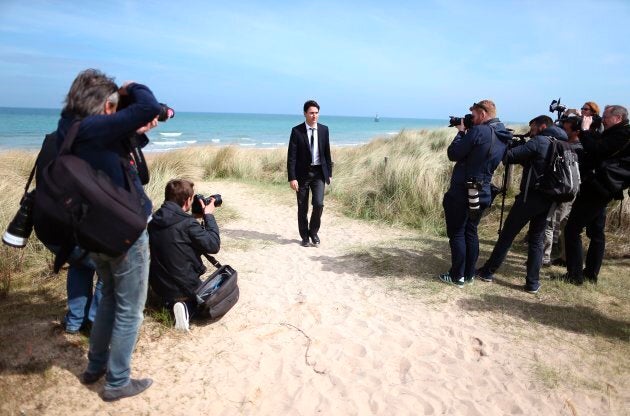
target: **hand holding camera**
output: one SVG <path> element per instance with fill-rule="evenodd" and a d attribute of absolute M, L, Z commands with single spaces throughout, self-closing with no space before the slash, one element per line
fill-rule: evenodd
<path fill-rule="evenodd" d="M 213 214 L 216 207 L 220 207 L 222 204 L 222 198 L 220 194 L 216 194 L 205 197 L 201 194 L 196 194 L 193 198 L 193 203 L 191 209 L 193 215 L 200 216 L 204 214 Z"/>

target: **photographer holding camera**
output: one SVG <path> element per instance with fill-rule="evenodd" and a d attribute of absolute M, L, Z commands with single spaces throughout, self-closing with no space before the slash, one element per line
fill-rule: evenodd
<path fill-rule="evenodd" d="M 574 203 L 565 228 L 565 237 L 567 272 L 563 279 L 573 284 L 582 285 L 585 279 L 596 284 L 605 252 L 605 238 L 606 206 L 614 199 L 623 199 L 623 191 L 630 183 L 630 128 L 627 109 L 619 105 L 609 105 L 605 107 L 602 119 L 604 133 L 585 131 L 579 136 L 584 149 L 584 164 L 594 167 L 592 175 L 584 178 L 578 195 Z M 581 234 L 584 228 L 590 241 L 584 264 Z"/>
<path fill-rule="evenodd" d="M 175 329 L 188 330 L 189 318 L 194 315 L 201 301 L 196 294 L 196 290 L 201 284 L 200 276 L 207 271 L 200 257 L 205 253 L 216 254 L 220 248 L 219 228 L 214 217 L 215 205 L 219 206 L 221 202 L 221 195 L 214 195 L 207 199 L 200 195 L 194 195 L 193 182 L 183 179 L 173 179 L 168 182 L 165 188 L 165 202 L 154 214 L 148 227 L 151 253 L 150 278 L 151 287 L 162 299 L 165 305 L 173 310 L 175 321 Z M 199 223 L 194 216 L 202 218 L 203 222 Z M 193 216 L 187 213 L 192 210 Z"/>
<path fill-rule="evenodd" d="M 447 231 L 451 252 L 451 267 L 449 271 L 439 276 L 440 280 L 461 287 L 467 282 L 472 282 L 479 251 L 479 243 L 477 229 L 482 213 L 491 203 L 491 179 L 496 168 L 501 161 L 512 135 L 496 117 L 496 106 L 491 100 L 483 100 L 470 106 L 471 114 L 461 119 L 451 118 L 451 125 L 455 126 L 459 131 L 448 148 L 447 152 L 449 160 L 456 162 L 448 190 L 444 196 L 443 203 Z"/>
<path fill-rule="evenodd" d="M 490 257 L 477 272 L 476 276 L 483 281 L 491 283 L 494 279 L 494 274 L 502 264 L 505 259 L 514 239 L 525 225 L 529 222 L 527 270 L 525 291 L 532 294 L 537 293 L 540 287 L 539 276 L 543 255 L 543 241 L 547 220 L 547 216 L 553 200 L 537 189 L 540 181 L 544 176 L 546 164 L 546 158 L 551 142 L 550 138 L 564 141 L 568 140 L 566 132 L 554 124 L 552 119 L 544 114 L 530 121 L 530 140 L 520 145 L 509 148 L 506 157 L 508 163 L 518 163 L 524 165 L 520 187 L 520 193 L 516 196 L 514 204 L 508 214 L 504 227 L 501 232 Z"/>
<path fill-rule="evenodd" d="M 80 73 L 73 82 L 67 95 L 57 130 L 57 146 L 61 147 L 67 134 L 76 131 L 72 153 L 109 178 L 114 185 L 128 191 L 132 190 L 144 216 L 148 219 L 152 210 L 152 204 L 144 191 L 137 171 L 131 162 L 128 150 L 128 138 L 135 132 L 141 135 L 156 125 L 161 107 L 148 87 L 134 82 L 128 82 L 119 88 L 113 80 L 98 70 L 88 69 Z M 136 395 L 147 389 L 152 383 L 151 379 L 130 379 L 130 362 L 142 320 L 148 285 L 149 257 L 148 236 L 145 228 L 136 240 L 132 242 L 123 254 L 116 256 L 100 253 L 90 253 L 99 277 L 103 280 L 102 295 L 90 336 L 87 368 L 80 378 L 84 384 L 93 384 L 105 375 L 106 379 L 102 397 L 106 402 Z M 132 104 L 117 112 L 120 97 L 128 96 Z M 68 230 L 59 229 L 60 234 Z"/>

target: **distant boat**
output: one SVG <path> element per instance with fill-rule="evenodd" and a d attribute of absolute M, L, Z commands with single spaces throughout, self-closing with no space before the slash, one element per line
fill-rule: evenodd
<path fill-rule="evenodd" d="M 182 133 L 180 132 L 161 132 L 159 133 L 161 136 L 168 137 L 177 137 L 181 136 Z"/>
<path fill-rule="evenodd" d="M 379 122 L 380 120 L 378 114 L 376 114 L 374 118 L 374 122 Z"/>

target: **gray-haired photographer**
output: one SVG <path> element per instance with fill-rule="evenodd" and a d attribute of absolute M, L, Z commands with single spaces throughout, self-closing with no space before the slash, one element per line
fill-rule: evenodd
<path fill-rule="evenodd" d="M 593 174 L 584 180 L 580 188 L 580 192 L 574 203 L 565 228 L 565 238 L 567 269 L 567 274 L 563 277 L 567 282 L 580 285 L 586 280 L 596 284 L 605 252 L 605 236 L 606 208 L 613 199 L 623 199 L 623 193 L 630 185 L 630 128 L 627 109 L 620 105 L 607 105 L 601 118 L 605 130 L 601 133 L 591 130 L 583 132 L 579 137 L 584 148 L 584 161 L 594 167 Z M 585 263 L 583 257 L 581 234 L 585 227 L 590 240 Z"/>
<path fill-rule="evenodd" d="M 462 118 L 451 117 L 450 124 L 459 130 L 447 150 L 449 160 L 456 162 L 452 174 L 449 187 L 444 196 L 443 203 L 447 231 L 451 252 L 451 266 L 449 271 L 440 275 L 440 280 L 461 287 L 472 281 L 474 274 L 479 251 L 479 243 L 477 229 L 482 213 L 491 203 L 491 181 L 493 174 L 503 157 L 507 144 L 513 136 L 496 116 L 496 106 L 491 100 L 483 100 L 470 106 L 471 113 Z"/>
<path fill-rule="evenodd" d="M 142 134 L 154 127 L 163 108 L 157 101 L 148 87 L 130 81 L 119 88 L 113 80 L 98 70 L 89 69 L 79 73 L 73 82 L 67 95 L 56 134 L 59 153 L 42 171 L 42 179 L 35 192 L 35 214 L 47 214 L 50 223 L 60 224 L 57 232 L 69 234 L 75 238 L 62 245 L 67 250 L 74 243 L 88 250 L 103 284 L 102 297 L 91 332 L 87 367 L 81 378 L 82 383 L 91 384 L 105 376 L 105 384 L 102 394 L 103 400 L 110 401 L 139 394 L 153 384 L 151 379 L 130 379 L 130 362 L 142 320 L 148 285 L 149 251 L 146 224 L 152 210 L 151 201 L 144 192 L 138 168 L 130 153 L 129 138 L 135 134 Z M 118 112 L 120 98 L 129 98 L 129 104 Z M 56 262 L 63 262 L 63 248 Z"/>

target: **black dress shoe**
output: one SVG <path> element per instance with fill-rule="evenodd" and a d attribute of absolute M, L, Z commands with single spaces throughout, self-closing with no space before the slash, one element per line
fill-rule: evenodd
<path fill-rule="evenodd" d="M 310 245 L 309 242 L 308 238 L 304 239 L 302 239 L 301 244 L 302 247 L 308 247 Z"/>
<path fill-rule="evenodd" d="M 316 235 L 312 235 L 314 236 L 311 236 L 312 243 L 315 245 L 319 245 L 320 244 L 320 240 L 318 236 Z"/>

